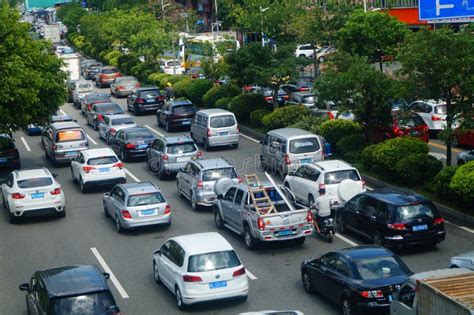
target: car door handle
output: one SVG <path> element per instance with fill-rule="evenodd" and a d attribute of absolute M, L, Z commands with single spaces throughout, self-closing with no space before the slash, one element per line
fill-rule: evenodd
<path fill-rule="evenodd" d="M 377 216 L 374 215 L 370 216 L 370 219 L 373 221 L 377 220 L 376 219 L 376 217 Z"/>
<path fill-rule="evenodd" d="M 359 214 L 361 212 L 357 210 L 356 209 L 355 214 Z"/>

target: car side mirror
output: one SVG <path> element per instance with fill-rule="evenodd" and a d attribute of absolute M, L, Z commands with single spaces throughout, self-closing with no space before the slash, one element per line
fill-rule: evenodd
<path fill-rule="evenodd" d="M 105 272 L 104 271 L 103 275 L 105 279 L 109 279 L 110 278 L 110 274 Z"/>
<path fill-rule="evenodd" d="M 223 194 L 220 194 L 215 197 L 219 200 L 222 200 L 224 198 Z"/>
<path fill-rule="evenodd" d="M 161 256 L 161 250 L 159 249 L 155 251 L 154 254 L 156 254 L 160 256 Z"/>
<path fill-rule="evenodd" d="M 28 283 L 24 283 L 20 285 L 19 284 L 19 288 L 21 291 L 25 291 L 30 292 L 30 288 Z"/>
<path fill-rule="evenodd" d="M 53 178 L 57 178 L 59 175 L 56 173 L 52 173 Z"/>
<path fill-rule="evenodd" d="M 110 197 L 110 193 L 104 193 L 104 197 Z"/>

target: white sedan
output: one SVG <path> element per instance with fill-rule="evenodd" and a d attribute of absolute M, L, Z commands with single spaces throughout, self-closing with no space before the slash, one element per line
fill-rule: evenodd
<path fill-rule="evenodd" d="M 54 175 L 46 168 L 37 168 L 39 169 L 18 170 L 10 173 L 2 185 L 3 206 L 8 210 L 10 223 L 16 223 L 19 218 L 33 216 L 54 214 L 64 218 L 65 214 L 65 197 L 60 185 L 55 179 L 56 175 Z"/>
<path fill-rule="evenodd" d="M 153 267 L 155 281 L 164 285 L 175 294 L 177 306 L 182 309 L 191 304 L 224 299 L 234 298 L 246 300 L 248 295 L 249 284 L 245 269 L 236 253 L 228 241 L 218 233 L 210 232 L 178 236 L 168 239 L 153 255 Z"/>
<path fill-rule="evenodd" d="M 72 179 L 74 183 L 79 183 L 81 192 L 85 192 L 92 186 L 114 185 L 114 184 L 126 182 L 126 177 L 124 165 L 110 148 L 99 148 L 80 151 L 78 157 L 71 162 L 71 169 Z"/>

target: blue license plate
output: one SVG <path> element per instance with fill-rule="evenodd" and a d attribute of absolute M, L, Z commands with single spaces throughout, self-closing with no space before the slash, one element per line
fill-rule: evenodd
<path fill-rule="evenodd" d="M 306 158 L 308 159 L 303 159 L 299 160 L 300 164 L 305 164 L 312 163 L 312 159 L 310 158 Z"/>
<path fill-rule="evenodd" d="M 151 215 L 155 214 L 155 210 L 153 209 L 149 209 L 151 210 L 142 210 L 141 213 L 143 215 Z"/>
<path fill-rule="evenodd" d="M 0 163 L 6 163 L 8 159 L 6 158 L 0 158 Z"/>
<path fill-rule="evenodd" d="M 35 194 L 31 194 L 31 198 L 33 199 L 37 199 L 44 198 L 44 193 L 33 193 Z"/>
<path fill-rule="evenodd" d="M 285 236 L 290 235 L 292 234 L 292 230 L 284 230 L 279 232 L 279 236 Z"/>
<path fill-rule="evenodd" d="M 65 156 L 68 157 L 70 157 L 77 156 L 77 152 L 75 151 L 68 151 L 70 152 L 65 152 Z"/>
<path fill-rule="evenodd" d="M 102 172 L 100 173 L 105 172 L 109 172 L 110 170 L 110 168 L 99 168 L 99 172 Z"/>
<path fill-rule="evenodd" d="M 225 136 L 229 135 L 229 132 L 219 132 L 219 136 Z"/>
<path fill-rule="evenodd" d="M 421 231 L 429 229 L 427 228 L 429 227 L 425 224 L 426 225 L 421 225 L 413 226 L 413 231 Z"/>
<path fill-rule="evenodd" d="M 147 99 L 146 102 L 149 103 L 154 103 L 155 100 L 153 99 Z"/>
<path fill-rule="evenodd" d="M 394 297 L 390 294 L 389 296 L 388 294 L 388 298 L 389 302 L 392 302 L 393 298 Z"/>
<path fill-rule="evenodd" d="M 227 281 L 219 281 L 215 282 L 209 283 L 209 287 L 210 289 L 214 289 L 223 287 L 227 287 Z"/>
<path fill-rule="evenodd" d="M 185 125 L 190 125 L 191 123 L 191 121 L 183 121 L 182 124 Z"/>
<path fill-rule="evenodd" d="M 146 144 L 141 144 L 143 145 L 138 145 L 137 148 L 140 149 L 144 149 L 148 147 L 148 145 Z"/>

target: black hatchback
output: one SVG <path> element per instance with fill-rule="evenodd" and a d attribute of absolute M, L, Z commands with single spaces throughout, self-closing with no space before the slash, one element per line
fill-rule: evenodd
<path fill-rule="evenodd" d="M 19 152 L 16 146 L 14 139 L 10 136 L 6 134 L 0 134 L 0 168 L 9 168 L 20 169 L 21 167 Z"/>
<path fill-rule="evenodd" d="M 111 143 L 111 146 L 115 153 L 118 154 L 122 162 L 124 162 L 132 158 L 146 157 L 146 152 L 156 138 L 149 130 L 143 127 L 130 127 L 117 131 Z"/>
<path fill-rule="evenodd" d="M 357 246 L 327 253 L 318 258 L 304 260 L 301 266 L 301 273 L 304 289 L 309 293 L 317 292 L 342 308 L 343 314 L 382 314 L 388 312 L 394 293 L 399 291 L 402 284 L 413 274 L 400 258 L 388 249 L 378 246 Z"/>
<path fill-rule="evenodd" d="M 143 87 L 137 88 L 128 96 L 127 101 L 127 109 L 132 112 L 136 115 L 140 115 L 142 113 L 151 111 L 155 112 L 163 106 L 165 100 L 165 96 L 161 93 L 158 87 L 154 86 L 147 87 Z"/>
<path fill-rule="evenodd" d="M 336 210 L 336 222 L 338 231 L 342 233 L 351 231 L 371 240 L 376 244 L 394 248 L 402 248 L 417 245 L 427 245 L 434 246 L 444 240 L 446 234 L 443 219 L 433 203 L 425 197 L 404 189 L 378 189 L 362 193 L 357 195 Z"/>
<path fill-rule="evenodd" d="M 120 314 L 119 308 L 106 281 L 110 275 L 106 273 L 101 273 L 97 267 L 92 265 L 82 265 L 80 266 L 69 266 L 56 268 L 42 271 L 38 271 L 33 275 L 28 283 L 24 283 L 19 286 L 19 289 L 27 292 L 26 298 L 27 314 L 46 314 L 50 315 L 71 314 L 103 314 L 107 315 Z"/>
<path fill-rule="evenodd" d="M 173 101 L 165 102 L 162 108 L 156 112 L 156 117 L 158 126 L 164 126 L 166 131 L 169 132 L 173 129 L 184 128 L 190 128 L 191 124 L 194 119 L 195 115 L 198 110 L 189 100 L 175 100 Z"/>

